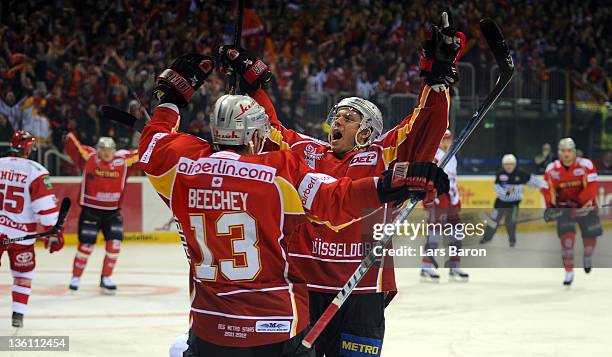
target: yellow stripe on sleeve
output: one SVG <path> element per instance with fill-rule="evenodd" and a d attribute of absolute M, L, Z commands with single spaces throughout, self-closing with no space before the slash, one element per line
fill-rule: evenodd
<path fill-rule="evenodd" d="M 147 176 L 152 185 L 159 194 L 168 199 L 171 199 L 172 189 L 174 181 L 176 174 L 176 165 L 169 170 L 165 173 L 159 176 L 156 176 L 147 174 Z"/>
<path fill-rule="evenodd" d="M 126 160 L 126 162 L 128 167 L 132 166 L 133 165 L 139 161 L 139 155 L 134 155 L 130 157 Z"/>
<path fill-rule="evenodd" d="M 291 148 L 288 142 L 284 141 L 284 139 L 281 131 L 273 127 L 270 132 L 268 139 L 277 144 L 278 145 L 280 150 L 290 150 Z"/>
<path fill-rule="evenodd" d="M 84 160 L 86 160 L 89 158 L 90 154 L 82 145 L 80 142 L 73 133 L 71 133 L 68 135 L 70 139 L 76 147 L 79 152 Z"/>
<path fill-rule="evenodd" d="M 304 208 L 303 208 L 301 200 L 297 191 L 288 181 L 281 177 L 276 177 L 275 180 L 277 185 L 280 189 L 283 202 L 284 212 L 282 213 L 289 214 L 305 214 Z"/>
<path fill-rule="evenodd" d="M 397 130 L 396 135 L 396 141 L 394 146 L 388 147 L 383 149 L 382 154 L 386 167 L 393 161 L 397 158 L 397 154 L 399 147 L 406 139 L 408 135 L 411 131 L 414 123 L 418 117 L 422 108 L 424 108 L 427 101 L 428 96 L 432 88 L 426 85 L 424 88 L 418 105 L 413 111 L 411 118 L 407 124 Z M 448 89 L 446 89 L 447 99 L 448 97 Z"/>

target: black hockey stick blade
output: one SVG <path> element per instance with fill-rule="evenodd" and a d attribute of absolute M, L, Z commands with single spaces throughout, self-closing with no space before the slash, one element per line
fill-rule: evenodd
<path fill-rule="evenodd" d="M 56 233 L 60 231 L 64 224 L 66 218 L 69 212 L 71 206 L 71 202 L 70 198 L 66 197 L 64 197 L 61 202 L 57 221 L 53 229 L 56 229 Z"/>
<path fill-rule="evenodd" d="M 493 54 L 500 69 L 500 72 L 505 73 L 514 71 L 514 64 L 508 47 L 498 25 L 490 18 L 485 18 L 480 21 L 481 30 L 489 47 Z"/>
<path fill-rule="evenodd" d="M 100 111 L 102 118 L 114 121 L 122 124 L 134 129 L 134 130 L 141 132 L 147 122 L 145 118 L 139 119 L 127 112 L 111 106 L 104 105 L 100 107 Z"/>
<path fill-rule="evenodd" d="M 58 214 L 58 218 L 56 223 L 50 230 L 43 232 L 28 235 L 21 237 L 4 239 L 2 243 L 5 244 L 9 244 L 21 241 L 38 238 L 50 235 L 59 233 L 63 226 L 66 218 L 69 212 L 71 205 L 71 201 L 67 196 L 61 202 Z"/>

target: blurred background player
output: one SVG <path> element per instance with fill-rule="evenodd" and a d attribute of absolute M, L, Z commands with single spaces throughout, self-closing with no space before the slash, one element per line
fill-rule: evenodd
<path fill-rule="evenodd" d="M 518 216 L 519 206 L 522 199 L 524 186 L 526 184 L 540 189 L 544 184 L 533 175 L 517 168 L 517 158 L 512 154 L 505 154 L 502 159 L 502 170 L 497 173 L 495 179 L 494 190 L 497 197 L 494 204 L 494 209 L 491 214 L 491 219 L 487 221 L 487 226 L 480 244 L 484 244 L 491 241 L 497 230 L 501 221 L 503 220 L 508 234 L 509 246 L 514 247 L 516 243 L 516 221 Z"/>
<path fill-rule="evenodd" d="M 103 263 L 100 284 L 103 293 L 113 293 L 117 288 L 110 278 L 118 258 L 123 237 L 123 221 L 120 209 L 128 175 L 138 170 L 138 155 L 136 151 L 117 150 L 114 140 L 109 137 L 101 137 L 96 145 L 96 149 L 82 144 L 73 133 L 69 133 L 64 141 L 64 149 L 73 161 L 82 171 L 82 177 L 80 199 L 81 211 L 79 219 L 78 232 L 79 243 L 73 265 L 73 270 L 69 288 L 74 291 L 78 290 L 80 283 L 80 278 L 96 243 L 98 232 L 101 230 L 104 237 L 106 254 Z"/>
<path fill-rule="evenodd" d="M 580 227 L 584 249 L 583 263 L 585 272 L 590 273 L 592 266 L 592 257 L 596 242 L 596 237 L 600 236 L 603 232 L 597 208 L 596 195 L 598 186 L 597 179 L 597 172 L 592 162 L 588 159 L 577 156 L 575 142 L 570 138 L 560 139 L 558 146 L 559 159 L 548 165 L 544 177 L 545 183 L 542 190 L 547 207 L 544 214 L 545 222 L 557 220 L 557 231 L 561 244 L 561 256 L 566 273 L 563 285 L 571 285 L 574 277 L 574 245 L 576 233 L 576 223 Z"/>
<path fill-rule="evenodd" d="M 465 42 L 463 34 L 450 28 L 447 13 L 443 13 L 439 27 L 433 27 L 431 38 L 423 44 L 420 66 L 423 80 L 416 108 L 395 127 L 384 133 L 382 113 L 376 105 L 364 98 L 352 97 L 342 99 L 329 111 L 326 121 L 330 127 L 327 142 L 313 138 L 285 127 L 278 118 L 274 106 L 261 86 L 272 78 L 270 71 L 262 60 L 240 49 L 221 47 L 220 52 L 224 65 L 241 74 L 241 89 L 245 90 L 265 108 L 272 125 L 269 150 L 290 150 L 301 155 L 315 171 L 338 178 L 349 177 L 354 179 L 379 175 L 401 160 L 422 165 L 416 169 L 429 176 L 432 181 L 439 168 L 431 164 L 448 124 L 448 111 L 450 104 L 449 87 L 458 81 L 456 64 Z M 370 216 L 368 221 L 355 222 L 339 232 L 320 225 L 305 225 L 299 228 L 289 248 L 290 257 L 306 272 L 309 293 L 311 320 L 316 321 L 359 265 L 363 257 L 364 232 L 368 233 L 374 223 L 391 219 L 381 213 Z M 384 311 L 397 292 L 392 259 L 383 259 L 368 271 L 316 342 L 317 355 L 331 357 L 349 353 L 345 347 L 366 339 L 374 346 L 382 347 L 384 338 L 385 324 Z M 315 247 L 335 245 L 340 240 L 347 242 L 345 251 L 319 249 Z"/>
<path fill-rule="evenodd" d="M 20 241 L 6 245 L 3 242 L 4 238 L 18 238 L 35 232 L 38 224 L 42 225 L 44 230 L 49 230 L 57 223 L 58 214 L 57 200 L 50 179 L 48 171 L 37 162 L 27 159 L 36 146 L 36 139 L 27 131 L 17 131 L 13 134 L 10 144 L 9 156 L 0 158 L 0 219 L 0 259 L 7 250 L 13 279 L 12 292 L 12 326 L 18 328 L 23 327 L 23 319 L 31 292 L 31 286 L 35 264 L 35 251 L 34 247 L 35 239 Z M 60 233 L 42 238 L 50 253 L 60 250 L 64 244 L 63 234 L 60 230 Z"/>
<path fill-rule="evenodd" d="M 439 195 L 434 201 L 433 205 L 426 206 L 429 212 L 429 222 L 444 224 L 449 223 L 455 225 L 460 223 L 460 212 L 461 208 L 460 195 L 457 185 L 457 159 L 454 155 L 447 164 L 444 169 L 448 176 L 450 184 L 450 188 L 448 193 Z M 463 281 L 467 281 L 470 276 L 460 268 L 460 256 L 451 256 L 450 263 L 449 278 Z M 421 270 L 421 277 L 427 279 L 434 281 L 439 281 L 439 275 L 435 269 L 432 261 L 430 257 L 424 257 Z M 435 156 L 435 162 L 439 163 L 449 149 L 453 140 L 453 136 L 450 130 L 446 130 Z M 425 249 L 437 249 L 439 244 L 443 240 L 443 236 L 431 231 L 427 238 Z M 449 245 L 456 246 L 459 250 L 462 246 L 462 240 L 456 239 L 453 235 L 449 237 Z"/>
<path fill-rule="evenodd" d="M 383 203 L 402 201 L 409 197 L 407 182 L 423 182 L 416 190 L 424 193 L 436 192 L 425 175 L 414 173 L 415 162 L 406 168 L 407 178 L 394 187 L 391 171 L 382 178 L 366 177 L 356 180 L 345 178 L 337 179 L 313 171 L 299 154 L 289 151 L 279 151 L 260 154 L 270 129 L 270 123 L 265 111 L 253 98 L 237 95 L 224 95 L 216 101 L 211 121 L 214 147 L 206 141 L 192 135 L 174 132 L 180 119 L 178 106 L 187 106 L 193 92 L 199 88 L 212 70 L 212 58 L 193 53 L 179 57 L 160 75 L 155 94 L 162 104 L 155 109 L 151 122 L 144 127 L 139 146 L 143 168 L 154 188 L 171 208 L 185 235 L 193 274 L 191 308 L 193 321 L 188 342 L 189 348 L 182 356 L 284 357 L 297 356 L 314 356 L 314 350 L 306 350 L 301 345 L 309 320 L 307 289 L 301 272 L 289 259 L 286 237 L 308 219 L 338 229 L 361 217 L 368 208 L 380 207 Z"/>

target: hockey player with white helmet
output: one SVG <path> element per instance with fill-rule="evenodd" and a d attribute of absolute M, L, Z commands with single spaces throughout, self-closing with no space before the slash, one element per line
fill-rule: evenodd
<path fill-rule="evenodd" d="M 382 113 L 376 105 L 365 99 L 357 97 L 351 97 L 343 99 L 330 110 L 326 122 L 329 125 L 328 142 L 335 153 L 340 154 L 352 151 L 366 148 L 382 134 L 383 130 L 383 122 Z M 356 123 L 360 125 L 351 125 Z M 354 129 L 356 129 L 353 136 Z"/>
<path fill-rule="evenodd" d="M 559 141 L 558 148 L 559 159 L 549 164 L 544 175 L 545 184 L 541 191 L 544 197 L 547 207 L 543 218 L 548 222 L 556 221 L 557 227 L 557 234 L 560 239 L 561 247 L 561 257 L 565 270 L 564 285 L 568 286 L 572 284 L 574 277 L 574 245 L 576 237 L 576 224 L 580 227 L 584 249 L 583 262 L 584 271 L 588 274 L 592 269 L 592 259 L 598 236 L 602 235 L 603 231 L 598 212 L 596 196 L 598 187 L 598 177 L 596 169 L 592 161 L 583 157 L 578 157 L 575 143 L 572 138 L 564 138 Z"/>
<path fill-rule="evenodd" d="M 93 251 L 100 230 L 103 234 L 105 242 L 105 253 L 99 285 L 103 294 L 114 294 L 117 288 L 111 279 L 112 274 L 120 253 L 121 243 L 123 239 L 123 218 L 121 212 L 121 207 L 126 186 L 127 177 L 138 171 L 138 156 L 136 150 L 117 150 L 114 139 L 110 137 L 99 137 L 95 148 L 82 144 L 78 139 L 75 133 L 66 134 L 64 141 L 64 149 L 73 162 L 82 172 L 82 178 L 79 203 L 81 207 L 78 226 L 78 238 L 79 242 L 73 263 L 71 279 L 69 285 L 69 289 L 74 292 L 78 290 L 80 286 L 81 277 L 85 269 L 89 258 Z"/>
<path fill-rule="evenodd" d="M 180 118 L 178 107 L 188 105 L 194 91 L 202 84 L 212 70 L 212 58 L 191 52 L 178 58 L 160 76 L 154 93 L 161 103 L 154 111 L 151 121 L 144 127 L 138 146 L 143 168 L 154 188 L 169 206 L 184 232 L 193 280 L 190 281 L 192 322 L 185 356 L 286 357 L 314 355 L 314 351 L 303 348 L 301 343 L 309 323 L 308 292 L 300 269 L 288 256 L 289 236 L 308 220 L 337 231 L 363 216 L 368 209 L 380 207 L 387 202 L 400 202 L 415 194 L 432 195 L 434 184 L 426 173 L 419 173 L 409 169 L 410 164 L 404 175 L 400 175 L 400 170 L 358 179 L 338 178 L 314 172 L 299 154 L 289 151 L 261 152 L 270 130 L 269 118 L 262 107 L 251 97 L 227 94 L 216 101 L 211 120 L 213 144 L 194 136 L 176 132 Z M 442 192 L 449 190 L 443 176 L 436 182 Z"/>
<path fill-rule="evenodd" d="M 494 204 L 494 208 L 491 214 L 492 219 L 487 221 L 487 226 L 480 244 L 485 244 L 492 240 L 501 221 L 503 220 L 508 234 L 509 247 L 515 247 L 516 243 L 516 222 L 519 210 L 519 206 L 523 196 L 524 185 L 528 185 L 540 189 L 544 184 L 532 174 L 517 167 L 517 159 L 515 155 L 511 154 L 506 154 L 501 159 L 502 169 L 496 175 L 495 179 L 494 190 L 497 197 Z"/>
<path fill-rule="evenodd" d="M 395 127 L 384 132 L 381 112 L 373 103 L 358 97 L 345 98 L 332 108 L 326 120 L 329 127 L 328 143 L 285 128 L 282 124 L 262 85 L 270 81 L 272 75 L 266 64 L 260 59 L 242 49 L 224 46 L 219 51 L 224 67 L 239 74 L 241 78 L 240 88 L 244 90 L 266 109 L 271 121 L 270 150 L 291 150 L 303 156 L 310 166 L 318 172 L 335 177 L 350 177 L 355 179 L 380 173 L 393 167 L 399 161 L 411 162 L 411 171 L 425 174 L 432 183 L 445 174 L 432 162 L 441 139 L 448 125 L 448 113 L 450 102 L 449 87 L 458 80 L 456 64 L 465 43 L 465 35 L 450 28 L 448 18 L 444 12 L 439 27 L 433 27 L 431 37 L 423 44 L 420 68 L 424 80 L 416 108 Z M 385 217 L 382 211 L 370 216 L 369 223 L 355 222 L 339 233 L 323 226 L 305 225 L 295 233 L 299 238 L 294 239 L 297 243 L 290 246 L 290 257 L 305 270 L 310 294 L 311 318 L 317 319 L 357 268 L 362 258 L 363 233 L 371 230 L 371 225 L 383 221 Z M 318 356 L 335 356 L 352 354 L 345 347 L 367 339 L 373 348 L 382 346 L 384 335 L 384 309 L 396 293 L 392 259 L 385 258 L 369 270 L 316 342 Z M 359 247 L 351 251 L 320 248 L 335 245 L 340 240 L 348 240 L 346 247 Z"/>

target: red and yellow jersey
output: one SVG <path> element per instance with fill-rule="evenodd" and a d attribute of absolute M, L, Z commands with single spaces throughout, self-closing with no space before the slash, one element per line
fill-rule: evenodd
<path fill-rule="evenodd" d="M 138 170 L 138 155 L 137 151 L 120 150 L 116 151 L 112 161 L 108 162 L 99 159 L 95 149 L 91 147 L 81 144 L 73 133 L 69 133 L 66 138 L 64 145 L 65 151 L 82 172 L 83 178 L 81 183 L 80 204 L 92 208 L 106 210 L 120 209 L 127 178 L 129 175 Z"/>
<path fill-rule="evenodd" d="M 334 156 L 328 143 L 310 137 L 285 128 L 277 117 L 274 107 L 264 91 L 260 89 L 253 93 L 253 98 L 267 110 L 273 128 L 270 137 L 272 143 L 266 147 L 271 150 L 290 150 L 301 155 L 311 167 L 317 171 L 337 178 L 344 177 L 355 179 L 370 176 L 379 175 L 397 161 L 418 161 L 431 162 L 448 125 L 448 114 L 450 102 L 448 89 L 439 93 L 425 85 L 422 89 L 418 99 L 418 106 L 396 126 L 382 135 L 366 149 L 351 152 L 341 159 Z M 290 248 L 290 255 L 303 270 L 308 278 L 308 286 L 310 290 L 332 293 L 338 292 L 356 269 L 362 260 L 365 248 L 362 234 L 371 236 L 371 224 L 386 220 L 383 210 L 368 218 L 368 222 L 358 222 L 338 233 L 323 226 L 305 225 L 296 233 L 302 236 Z M 391 257 L 376 268 L 372 268 L 355 289 L 355 293 L 366 293 L 390 291 L 396 290 L 393 268 Z"/>
<path fill-rule="evenodd" d="M 48 171 L 41 165 L 34 161 L 17 157 L 5 157 L 0 159 L 0 236 L 5 235 L 10 238 L 20 237 L 36 231 L 38 223 L 47 227 L 55 225 L 58 217 L 57 199 L 51 184 Z M 35 238 L 24 241 L 16 242 L 16 244 L 29 245 L 34 244 Z"/>
<path fill-rule="evenodd" d="M 256 155 L 240 155 L 231 151 L 215 152 L 208 142 L 194 136 L 173 132 L 179 120 L 178 108 L 171 104 L 161 104 L 155 109 L 151 122 L 144 128 L 139 145 L 142 167 L 156 191 L 171 208 L 184 233 L 192 272 L 191 303 L 192 330 L 202 339 L 218 345 L 244 347 L 276 343 L 293 337 L 308 326 L 309 318 L 307 289 L 300 271 L 288 259 L 288 236 L 300 225 L 308 220 L 337 230 L 359 218 L 366 208 L 380 205 L 376 191 L 376 178 L 369 177 L 354 181 L 348 178 L 338 179 L 313 171 L 299 154 L 288 151 L 280 151 Z"/>
<path fill-rule="evenodd" d="M 544 197 L 547 207 L 581 207 L 596 206 L 597 182 L 597 172 L 594 165 L 589 159 L 578 157 L 574 161 L 569 167 L 564 166 L 560 159 L 549 164 L 545 171 L 544 178 L 545 183 L 541 191 Z"/>

